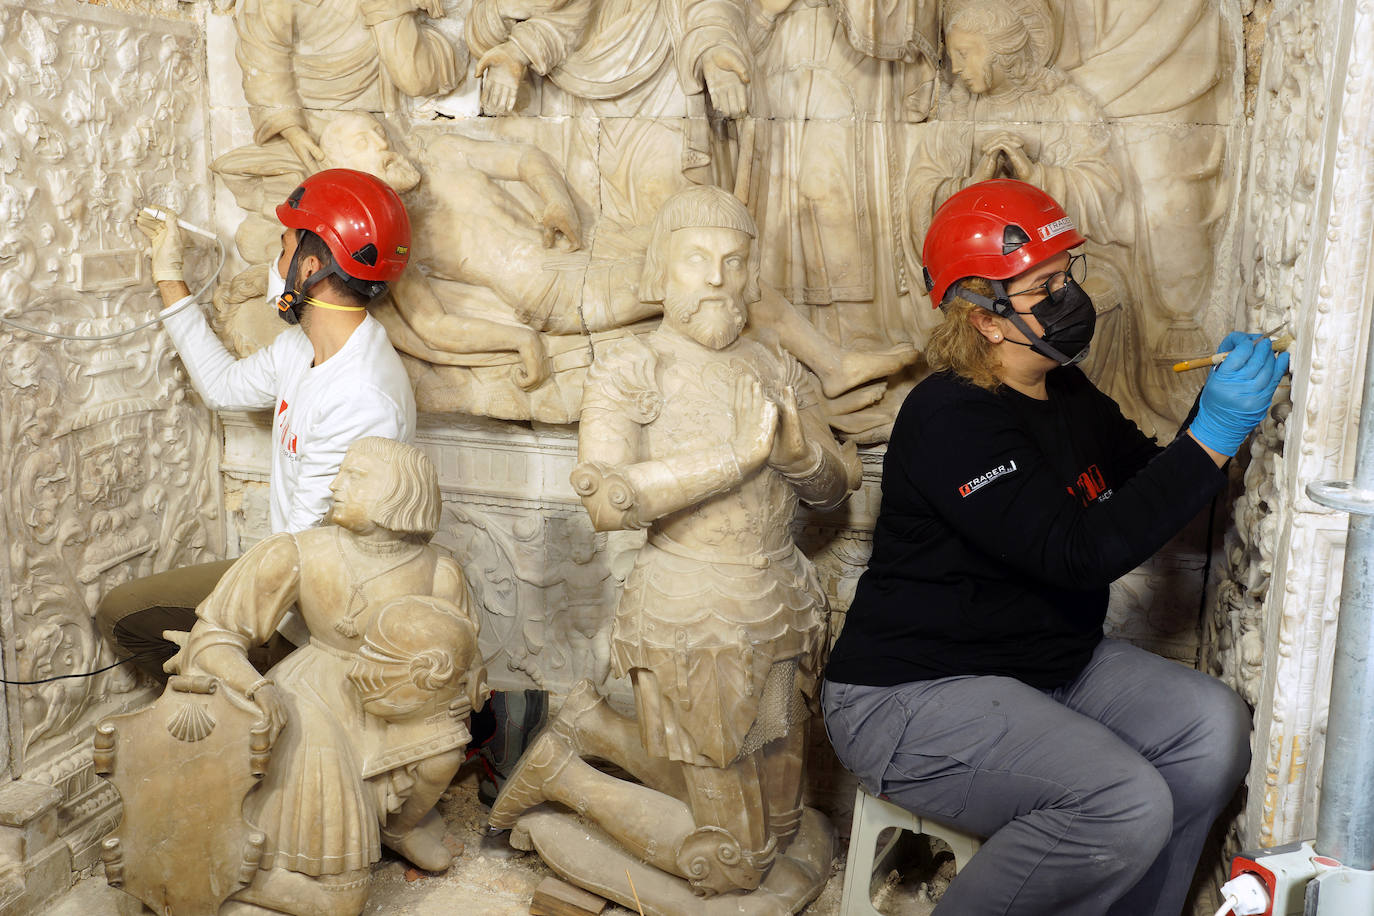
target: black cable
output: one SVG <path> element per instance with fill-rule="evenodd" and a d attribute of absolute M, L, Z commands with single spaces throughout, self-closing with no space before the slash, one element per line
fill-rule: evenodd
<path fill-rule="evenodd" d="M 11 680 L 0 678 L 0 683 L 11 685 L 29 686 L 42 684 L 64 679 L 92 677 L 148 655 L 161 654 L 163 650 L 157 649 L 155 650 L 146 650 L 102 668 L 89 672 L 59 675 L 42 679 L 25 681 L 17 680 Z"/>

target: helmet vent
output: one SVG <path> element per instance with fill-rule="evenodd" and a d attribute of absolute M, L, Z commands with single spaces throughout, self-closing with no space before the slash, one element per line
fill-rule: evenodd
<path fill-rule="evenodd" d="M 303 197 L 306 190 L 305 186 L 301 185 L 296 188 L 286 200 L 287 205 L 293 209 L 297 209 Z"/>
<path fill-rule="evenodd" d="M 1024 245 L 1030 242 L 1030 237 L 1019 225 L 1009 224 L 1004 228 L 1003 235 L 1002 252 L 1003 256 L 1009 255 Z"/>
<path fill-rule="evenodd" d="M 351 254 L 352 258 L 358 262 L 366 265 L 372 267 L 376 266 L 378 255 L 378 250 L 375 244 L 369 243 Z"/>

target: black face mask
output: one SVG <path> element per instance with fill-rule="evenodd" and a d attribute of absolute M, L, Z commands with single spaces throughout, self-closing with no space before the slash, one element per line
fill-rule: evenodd
<path fill-rule="evenodd" d="M 1033 348 L 1062 365 L 1074 365 L 1086 357 L 1095 328 L 1096 312 L 1091 299 L 1072 278 L 1068 278 L 1062 288 L 1047 296 L 1031 307 L 1030 312 L 1041 324 L 1043 331 L 1041 335 L 1027 334 Z"/>

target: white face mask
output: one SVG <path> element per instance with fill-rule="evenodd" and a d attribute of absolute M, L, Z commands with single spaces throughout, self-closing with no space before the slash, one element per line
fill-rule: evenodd
<path fill-rule="evenodd" d="M 278 306 L 278 300 L 285 290 L 285 279 L 278 271 L 279 258 L 273 260 L 268 266 L 266 296 L 267 303 L 275 311 Z"/>

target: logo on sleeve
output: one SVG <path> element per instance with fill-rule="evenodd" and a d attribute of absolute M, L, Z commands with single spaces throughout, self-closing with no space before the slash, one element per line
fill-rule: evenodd
<path fill-rule="evenodd" d="M 1000 478 L 1017 471 L 1017 466 L 1014 460 L 988 471 L 972 479 L 959 487 L 958 492 L 962 498 L 966 498 L 978 490 Z"/>

